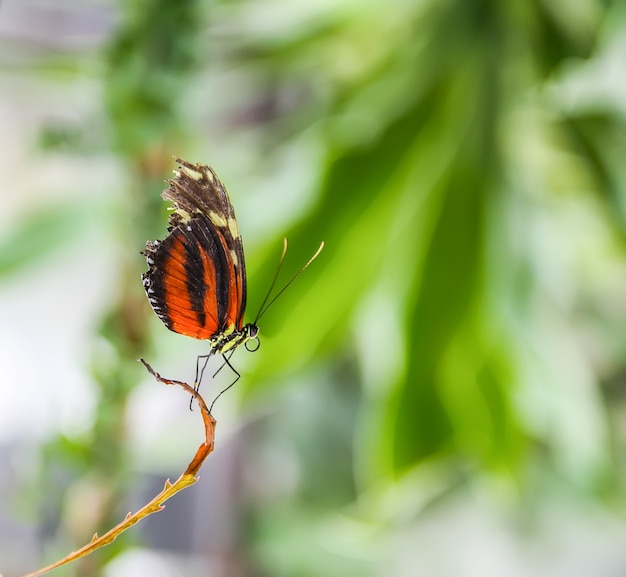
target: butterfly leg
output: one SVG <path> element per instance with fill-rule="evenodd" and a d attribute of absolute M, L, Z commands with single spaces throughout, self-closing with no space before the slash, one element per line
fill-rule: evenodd
<path fill-rule="evenodd" d="M 212 350 L 208 355 L 199 355 L 196 360 L 196 369 L 193 388 L 197 393 L 203 377 L 203 375 L 209 360 L 213 353 L 212 354 Z M 190 402 L 190 410 L 192 410 L 193 397 Z"/>
<path fill-rule="evenodd" d="M 211 351 L 208 355 L 198 355 L 196 362 L 196 370 L 194 382 L 194 388 L 197 390 L 199 387 L 203 378 L 203 375 L 209 360 L 212 355 Z M 202 363 L 201 362 L 201 360 L 205 361 Z M 199 366 L 202 364 L 201 368 Z"/>
<path fill-rule="evenodd" d="M 230 355 L 226 356 L 227 355 L 222 355 L 224 362 L 220 368 L 215 374 L 222 368 L 227 364 L 236 376 L 235 380 L 218 394 L 215 398 L 211 404 L 209 411 L 210 413 L 218 398 L 233 386 L 234 386 L 241 376 L 239 372 L 234 368 L 229 359 L 234 351 L 232 351 Z"/>
<path fill-rule="evenodd" d="M 227 365 L 231 367 L 236 374 L 238 372 L 233 369 L 232 365 L 228 362 L 234 353 L 236 351 L 232 350 L 228 355 L 228 357 L 224 356 L 223 354 L 224 361 L 222 364 L 212 376 L 212 378 L 215 378 L 219 372 L 223 369 L 223 367 Z"/>

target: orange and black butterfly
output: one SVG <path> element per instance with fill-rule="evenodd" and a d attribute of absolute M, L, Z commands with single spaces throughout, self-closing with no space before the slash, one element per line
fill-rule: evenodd
<path fill-rule="evenodd" d="M 210 353 L 199 358 L 206 358 L 220 353 L 239 379 L 239 374 L 230 364 L 226 355 L 242 344 L 249 350 L 256 350 L 259 346 L 257 321 L 274 301 L 316 257 L 323 247 L 323 243 L 315 254 L 296 276 L 265 306 L 278 275 L 278 271 L 266 298 L 254 322 L 243 325 L 247 294 L 246 268 L 242 242 L 234 210 L 224 186 L 210 166 L 195 164 L 176 158 L 179 168 L 174 179 L 168 181 L 169 187 L 161 196 L 174 203 L 174 208 L 168 223 L 168 235 L 164 240 L 148 241 L 144 252 L 149 268 L 142 276 L 144 288 L 152 308 L 168 329 L 194 338 L 209 340 Z M 196 387 L 201 379 L 197 364 Z"/>

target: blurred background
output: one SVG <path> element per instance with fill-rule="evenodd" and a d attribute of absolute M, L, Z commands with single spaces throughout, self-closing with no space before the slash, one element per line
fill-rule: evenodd
<path fill-rule="evenodd" d="M 141 285 L 145 241 L 165 237 L 167 208 L 159 196 L 174 167 L 172 155 L 212 165 L 230 191 L 247 250 L 250 321 L 254 317 L 273 277 L 285 235 L 291 243 L 281 278 L 288 279 L 325 240 L 323 254 L 261 320 L 261 349 L 254 354 L 241 350 L 231 359 L 243 377 L 216 405 L 217 447 L 200 472 L 201 480 L 110 546 L 54 575 L 79 576 L 408 576 L 626 576 L 626 495 L 624 480 L 626 433 L 626 8 L 608 0 L 318 0 L 241 0 L 210 2 L 195 0 L 2 0 L 0 15 L 0 572 L 15 577 L 58 559 L 134 511 L 184 470 L 202 439 L 201 419 L 183 392 L 151 380 L 137 359 L 144 356 L 164 377 L 193 381 L 196 354 L 206 354 L 208 345 L 167 331 L 150 310 Z M 226 370 L 202 385 L 208 401 L 233 378 Z"/>

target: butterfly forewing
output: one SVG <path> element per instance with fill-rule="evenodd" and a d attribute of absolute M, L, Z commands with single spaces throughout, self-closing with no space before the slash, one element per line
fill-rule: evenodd
<path fill-rule="evenodd" d="M 173 201 L 174 209 L 169 221 L 169 236 L 162 241 L 147 242 L 145 254 L 150 268 L 142 277 L 150 302 L 158 316 L 170 330 L 199 339 L 210 339 L 222 334 L 241 330 L 246 301 L 246 276 L 242 242 L 239 234 L 234 210 L 224 187 L 210 167 L 177 159 L 180 169 L 163 194 L 163 199 Z"/>

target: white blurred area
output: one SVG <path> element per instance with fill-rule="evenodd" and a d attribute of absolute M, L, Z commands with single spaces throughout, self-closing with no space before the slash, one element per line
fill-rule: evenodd
<path fill-rule="evenodd" d="M 68 433 L 80 431 L 91 419 L 93 397 L 84 365 L 95 320 L 115 283 L 115 269 L 111 247 L 106 247 L 101 230 L 85 236 L 82 243 L 71 243 L 4 279 L 0 287 L 0 345 L 4 386 L 0 390 L 0 406 L 3 410 L 0 422 L 0 439 L 7 441 L 22 438 L 41 438 L 61 429 Z M 81 162 L 55 155 L 51 158 L 31 154 L 36 123 L 41 116 L 23 97 L 24 86 L 5 75 L 0 80 L 0 122 L 4 128 L 0 133 L 0 168 L 3 183 L 0 192 L 3 208 L 0 213 L 2 234 L 9 234 L 23 216 L 34 210 L 41 210 L 58 202 L 66 202 L 74 196 L 79 203 L 86 194 L 98 195 L 115 183 L 115 176 L 106 164 L 81 166 Z"/>

